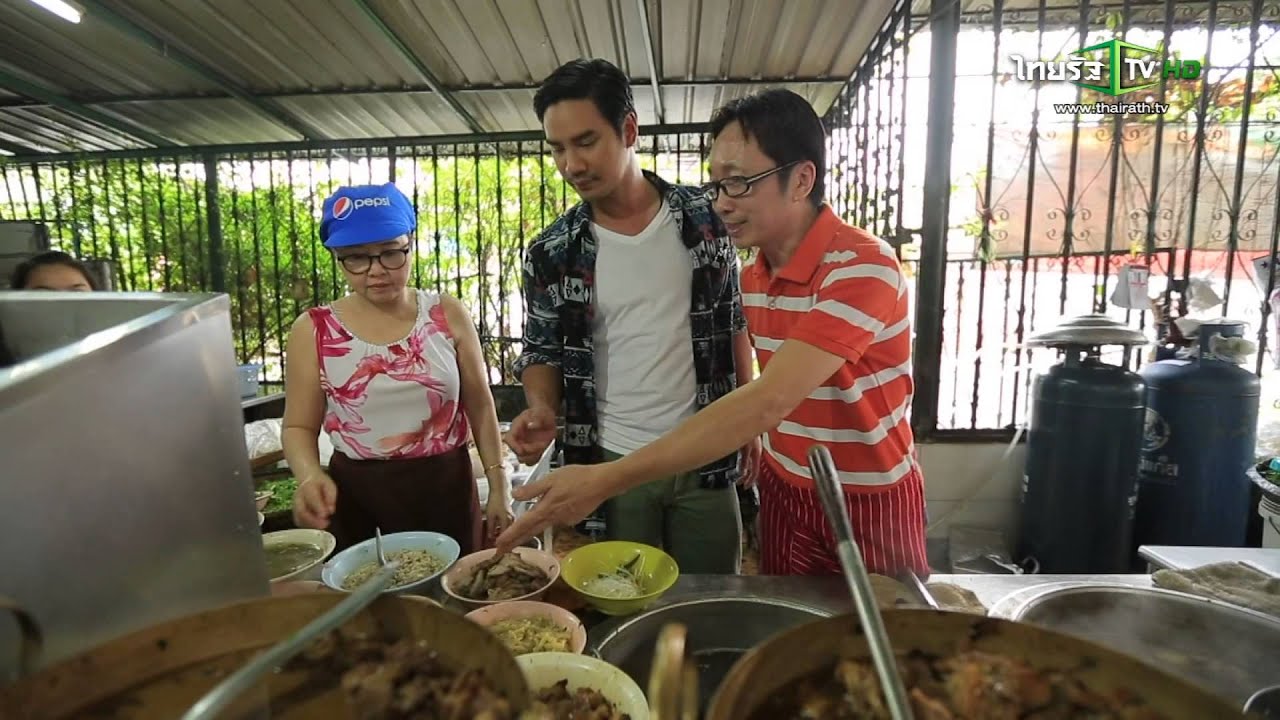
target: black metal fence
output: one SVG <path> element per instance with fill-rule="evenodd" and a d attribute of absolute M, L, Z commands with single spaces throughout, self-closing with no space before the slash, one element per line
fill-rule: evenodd
<path fill-rule="evenodd" d="M 266 383 L 283 380 L 283 349 L 291 321 L 307 308 L 334 300 L 346 291 L 341 276 L 317 237 L 322 200 L 340 185 L 393 182 L 414 202 L 419 220 L 412 280 L 416 286 L 450 293 L 465 301 L 479 330 L 493 383 L 511 383 L 510 365 L 518 351 L 524 311 L 520 282 L 521 257 L 527 244 L 576 199 L 559 176 L 546 146 L 537 140 L 438 145 L 372 146 L 279 152 L 246 151 L 175 156 L 122 153 L 98 158 L 11 164 L 1 167 L 6 203 L 0 202 L 0 219 L 36 220 L 48 224 L 55 246 L 79 257 L 111 260 L 116 290 L 226 291 L 231 298 L 239 362 L 262 364 Z M 705 139 L 700 133 L 645 136 L 640 147 L 640 164 L 678 182 L 696 183 L 705 180 Z"/>
<path fill-rule="evenodd" d="M 1274 278 L 1256 274 L 1252 260 L 1275 254 L 1280 236 L 1280 131 L 1276 128 L 1280 101 L 1280 4 L 1273 2 L 1121 2 L 1009 7 L 1001 0 L 979 10 L 940 2 L 924 17 L 903 0 L 891 12 L 851 80 L 825 118 L 831 134 L 829 200 L 842 216 L 894 243 L 914 284 L 917 394 L 912 421 L 921 437 L 973 436 L 1024 424 L 1030 379 L 1055 361 L 1054 353 L 1026 348 L 1028 336 L 1068 316 L 1101 311 L 1157 336 L 1153 311 L 1117 306 L 1111 299 L 1126 264 L 1149 266 L 1155 308 L 1165 320 L 1191 311 L 1251 321 L 1260 347 L 1267 349 Z M 218 290 L 231 294 L 240 361 L 263 363 L 267 382 L 282 379 L 281 352 L 288 325 L 301 310 L 342 294 L 341 276 L 317 240 L 319 204 L 339 183 L 394 181 L 414 200 L 420 221 L 413 282 L 463 298 L 480 330 L 493 381 L 508 383 L 524 313 L 519 286 L 519 257 L 536 234 L 573 201 L 542 142 L 531 136 L 461 142 L 365 143 L 289 149 L 221 148 L 176 157 L 140 152 L 4 164 L 2 216 L 44 220 L 63 249 L 113 260 L 119 289 Z M 1153 59 L 1199 59 L 1198 78 L 1165 76 L 1143 91 L 1115 98 L 1062 81 L 1018 78 L 1015 58 L 1055 60 L 1116 37 L 1152 51 Z M 704 182 L 707 137 L 693 127 L 650 129 L 640 146 L 642 164 L 678 182 Z M 1168 112 L 1119 115 L 1082 114 L 1056 105 L 1100 100 L 1168 103 Z M 1143 353 L 1117 354 L 1116 360 L 1137 367 Z"/>
<path fill-rule="evenodd" d="M 1150 267 L 1150 291 L 1161 317 L 1229 315 L 1250 322 L 1260 348 L 1255 367 L 1261 373 L 1268 343 L 1273 278 L 1256 272 L 1252 261 L 1276 252 L 1280 135 L 1277 131 L 1280 6 L 1273 2 L 1135 2 L 1010 5 L 997 0 L 978 10 L 935 2 L 930 16 L 910 15 L 909 3 L 900 3 L 828 118 L 833 129 L 832 168 L 840 182 L 832 202 L 849 218 L 896 242 L 917 287 L 916 359 L 917 397 L 912 420 L 920 435 L 971 434 L 1025 424 L 1027 395 L 1032 376 L 1057 360 L 1055 352 L 1025 348 L 1028 337 L 1066 317 L 1099 311 L 1147 331 L 1153 339 L 1168 328 L 1153 326 L 1153 312 L 1116 306 L 1112 299 L 1124 266 Z M 1114 37 L 1153 51 L 1132 57 L 1200 61 L 1199 77 L 1160 75 L 1153 86 L 1117 97 L 1047 78 L 1019 79 L 1015 58 L 1059 60 Z M 1165 103 L 1168 111 L 1099 116 L 1059 106 L 1102 101 Z M 1115 352 L 1115 360 L 1137 367 L 1146 354 Z"/>

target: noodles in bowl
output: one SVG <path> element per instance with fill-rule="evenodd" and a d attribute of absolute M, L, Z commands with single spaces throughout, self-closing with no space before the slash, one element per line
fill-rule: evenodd
<path fill-rule="evenodd" d="M 570 552 L 563 560 L 563 576 L 567 585 L 592 607 L 607 615 L 628 615 L 645 609 L 659 599 L 678 580 L 679 570 L 674 558 L 658 548 L 638 543 L 623 541 L 607 541 L 585 545 Z"/>
<path fill-rule="evenodd" d="M 543 652 L 557 652 L 582 653 L 586 644 L 586 631 L 580 619 L 570 612 L 555 605 L 534 601 L 513 601 L 486 606 L 468 613 L 466 618 L 484 627 L 496 636 L 517 656 Z"/>
<path fill-rule="evenodd" d="M 383 535 L 383 548 L 388 562 L 398 561 L 400 565 L 395 572 L 390 585 L 383 592 L 398 594 L 413 593 L 436 580 L 456 562 L 460 553 L 460 548 L 456 541 L 446 535 L 427 531 L 408 531 Z M 324 567 L 321 578 L 325 585 L 340 592 L 353 592 L 378 572 L 378 561 L 375 539 L 369 538 L 338 553 Z"/>
<path fill-rule="evenodd" d="M 401 563 L 394 574 L 391 588 L 395 589 L 422 580 L 440 573 L 445 567 L 444 561 L 431 553 L 423 550 L 406 550 L 387 554 L 388 562 L 397 561 Z M 375 560 L 361 566 L 347 576 L 341 583 L 343 590 L 352 591 L 359 587 L 376 573 L 379 567 L 379 562 Z"/>
<path fill-rule="evenodd" d="M 639 582 L 630 574 L 623 572 L 618 572 L 611 574 L 598 576 L 587 581 L 583 584 L 582 589 L 589 594 L 608 599 L 634 599 L 642 596 L 644 592 Z"/>

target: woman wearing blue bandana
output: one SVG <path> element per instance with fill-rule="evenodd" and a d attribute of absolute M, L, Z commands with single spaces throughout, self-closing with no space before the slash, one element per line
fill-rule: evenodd
<path fill-rule="evenodd" d="M 477 332 L 462 304 L 454 297 L 409 287 L 416 215 L 410 201 L 393 185 L 342 187 L 324 202 L 320 235 L 344 273 L 350 293 L 330 304 L 308 310 L 295 321 L 288 341 L 283 444 L 286 457 L 299 483 L 293 513 L 299 526 L 329 529 L 342 549 L 372 536 L 377 526 L 385 533 L 418 530 L 440 531 L 456 539 L 465 554 L 480 548 L 486 539 L 491 540 L 508 525 L 509 486 L 502 460 L 502 442 Z M 483 520 L 467 446 L 472 430 L 490 488 Z M 323 430 L 336 448 L 327 470 L 320 465 L 317 438 Z"/>

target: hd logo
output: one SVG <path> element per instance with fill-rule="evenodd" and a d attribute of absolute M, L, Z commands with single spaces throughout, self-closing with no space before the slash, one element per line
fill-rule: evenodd
<path fill-rule="evenodd" d="M 347 197 L 341 197 L 335 203 L 333 209 L 333 216 L 335 220 L 344 220 L 354 211 L 364 207 L 390 207 L 391 203 L 389 198 L 385 197 L 363 198 L 353 200 Z"/>

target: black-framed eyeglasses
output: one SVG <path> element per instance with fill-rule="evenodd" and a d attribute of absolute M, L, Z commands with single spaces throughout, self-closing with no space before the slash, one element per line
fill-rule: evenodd
<path fill-rule="evenodd" d="M 788 169 L 800 163 L 799 159 L 748 177 L 740 176 L 732 176 L 716 181 L 712 181 L 704 184 L 701 189 L 708 200 L 714 202 L 718 197 L 720 192 L 724 192 L 727 196 L 733 198 L 740 197 L 748 193 L 754 184 L 765 178 Z"/>
<path fill-rule="evenodd" d="M 412 250 L 412 245 L 401 248 L 390 248 L 376 254 L 356 254 L 339 256 L 338 259 L 346 270 L 354 274 L 367 273 L 375 260 L 386 270 L 397 270 L 406 264 L 408 255 Z"/>

